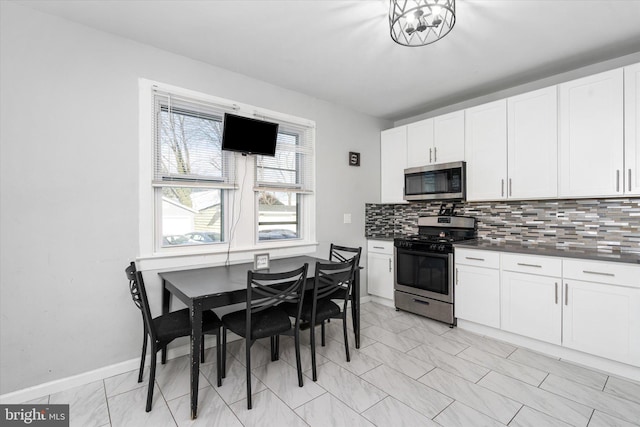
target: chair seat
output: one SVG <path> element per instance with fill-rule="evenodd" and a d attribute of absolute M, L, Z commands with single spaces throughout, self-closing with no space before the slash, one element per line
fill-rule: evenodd
<path fill-rule="evenodd" d="M 292 325 L 288 314 L 283 310 L 278 307 L 271 307 L 262 311 L 252 314 L 251 321 L 252 323 L 251 328 L 252 340 L 278 335 L 291 329 Z M 222 321 L 227 328 L 236 334 L 245 337 L 246 333 L 246 310 L 241 310 L 226 315 L 222 317 Z"/>
<path fill-rule="evenodd" d="M 316 324 L 338 315 L 341 313 L 340 307 L 336 303 L 329 299 L 323 299 L 318 301 L 316 311 Z M 305 301 L 303 304 L 301 316 L 301 320 L 305 322 L 310 322 L 312 315 L 312 301 Z M 286 308 L 288 315 L 295 318 L 297 314 L 297 304 L 283 304 Z"/>
<path fill-rule="evenodd" d="M 153 319 L 158 341 L 164 342 L 168 342 L 176 338 L 186 336 L 190 336 L 191 332 L 191 325 L 189 308 L 184 309 L 172 312 L 162 315 Z M 205 334 L 214 334 L 222 325 L 220 318 L 211 310 L 203 311 L 203 319 L 202 332 Z"/>

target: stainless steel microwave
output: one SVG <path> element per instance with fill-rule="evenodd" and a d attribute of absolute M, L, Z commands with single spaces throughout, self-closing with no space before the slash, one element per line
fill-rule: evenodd
<path fill-rule="evenodd" d="M 410 201 L 423 200 L 465 200 L 466 196 L 466 163 L 464 161 L 432 165 L 410 168 L 404 170 L 404 200 Z"/>

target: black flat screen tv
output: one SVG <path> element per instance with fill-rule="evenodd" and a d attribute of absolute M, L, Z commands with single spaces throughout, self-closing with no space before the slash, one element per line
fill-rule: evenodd
<path fill-rule="evenodd" d="M 222 150 L 235 151 L 245 154 L 255 154 L 260 155 L 275 156 L 276 144 L 279 124 L 261 120 L 225 113 L 223 127 L 222 146 Z"/>

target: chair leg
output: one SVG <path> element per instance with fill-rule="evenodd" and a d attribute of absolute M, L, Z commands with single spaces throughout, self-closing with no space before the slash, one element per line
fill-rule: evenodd
<path fill-rule="evenodd" d="M 299 387 L 303 387 L 303 379 L 302 375 L 301 356 L 299 331 L 296 329 L 294 333 L 295 348 L 296 354 L 296 363 L 298 378 Z"/>
<path fill-rule="evenodd" d="M 315 341 L 315 327 L 311 326 L 310 329 L 311 354 L 312 362 L 312 377 L 314 382 L 317 381 L 317 371 L 316 362 Z"/>
<path fill-rule="evenodd" d="M 152 407 L 153 395 L 156 369 L 157 357 L 157 348 L 153 345 L 153 352 L 151 360 L 150 372 L 149 379 L 149 385 L 147 399 L 146 408 L 146 412 L 150 412 Z"/>
<path fill-rule="evenodd" d="M 346 325 L 347 319 L 345 314 L 343 317 L 343 327 L 345 346 L 346 358 L 347 362 L 350 362 L 350 356 L 348 342 L 348 332 L 347 323 Z"/>
<path fill-rule="evenodd" d="M 222 376 L 221 372 L 222 372 L 221 352 L 220 331 L 219 329 L 216 335 L 216 354 L 217 376 L 217 384 L 219 388 L 222 384 Z"/>
<path fill-rule="evenodd" d="M 326 322 L 322 321 L 321 326 L 321 344 L 324 348 L 325 344 L 325 323 Z"/>
<path fill-rule="evenodd" d="M 206 335 L 202 334 L 201 339 L 200 358 L 200 363 L 204 363 L 205 361 L 205 336 Z"/>
<path fill-rule="evenodd" d="M 162 348 L 161 362 L 163 365 L 166 364 L 167 356 L 167 345 L 164 345 Z"/>
<path fill-rule="evenodd" d="M 251 352 L 250 354 L 251 343 L 249 338 L 246 338 L 246 375 L 247 397 L 247 409 L 252 409 L 251 388 Z"/>
<path fill-rule="evenodd" d="M 146 355 L 146 351 L 148 335 L 145 327 L 144 332 L 143 343 L 142 350 L 140 367 L 139 372 L 138 383 L 141 383 L 143 379 L 144 366 Z"/>
<path fill-rule="evenodd" d="M 222 352 L 221 356 L 222 360 L 222 378 L 226 378 L 226 360 L 227 356 L 226 351 L 226 344 L 227 330 L 226 326 L 223 326 L 222 331 L 222 347 L 221 352 Z"/>
<path fill-rule="evenodd" d="M 278 334 L 275 338 L 275 360 L 279 360 L 279 355 L 280 341 L 280 337 Z"/>
<path fill-rule="evenodd" d="M 276 349 L 275 336 L 271 336 L 270 339 L 270 347 L 271 357 L 271 361 L 275 361 L 276 359 L 276 355 L 275 357 L 276 351 Z"/>

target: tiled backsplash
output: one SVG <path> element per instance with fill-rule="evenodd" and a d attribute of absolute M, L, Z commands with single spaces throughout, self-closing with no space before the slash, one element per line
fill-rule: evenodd
<path fill-rule="evenodd" d="M 498 242 L 511 241 L 531 244 L 550 245 L 563 248 L 571 247 L 596 249 L 605 252 L 623 252 L 640 253 L 640 198 L 626 198 L 624 199 L 590 199 L 534 201 L 484 202 L 467 202 L 456 208 L 456 214 L 476 217 L 478 221 L 478 237 Z M 417 233 L 417 219 L 419 215 L 433 215 L 437 214 L 441 204 L 437 202 L 414 202 L 406 204 L 366 204 L 365 236 L 369 238 L 392 237 L 399 234 L 410 234 Z"/>

